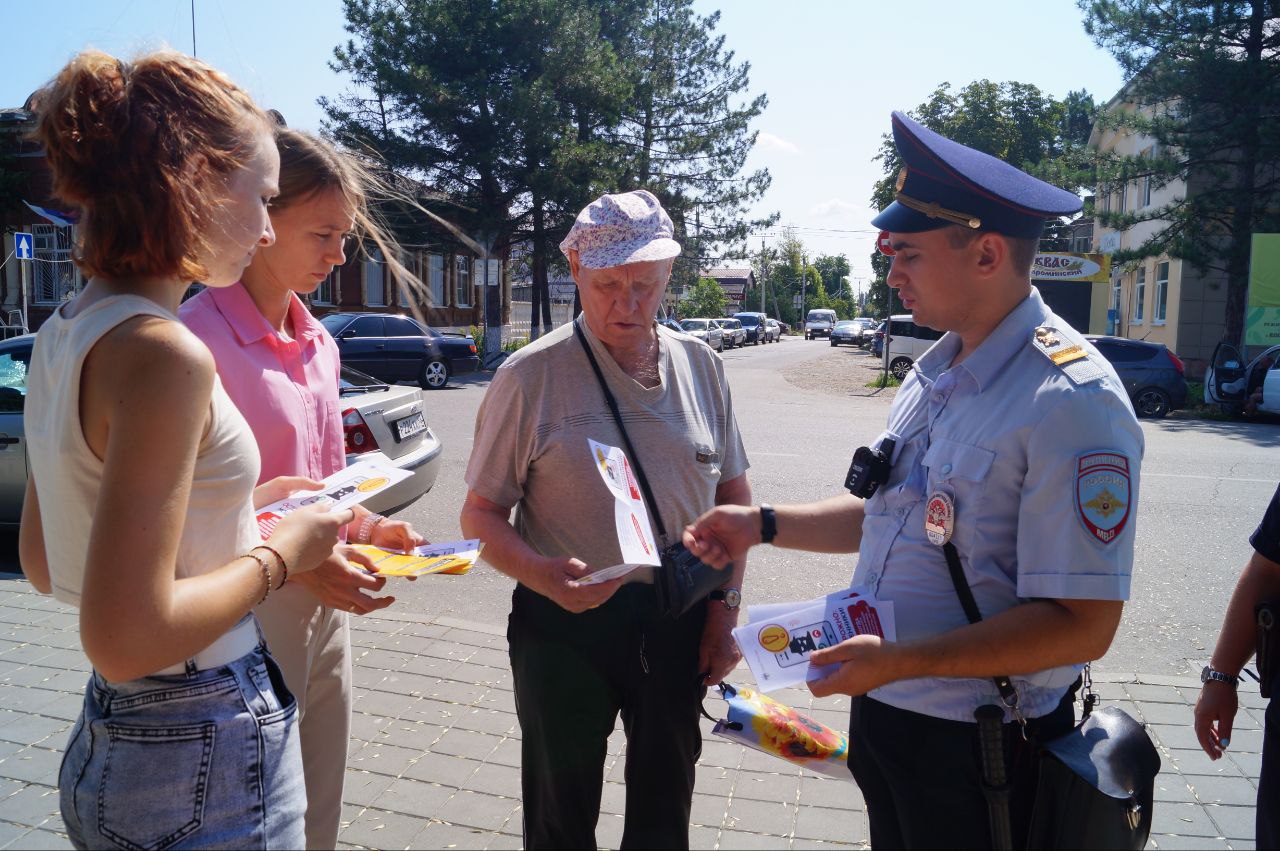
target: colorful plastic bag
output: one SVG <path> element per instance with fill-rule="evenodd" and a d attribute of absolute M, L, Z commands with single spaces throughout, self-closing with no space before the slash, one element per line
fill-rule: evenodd
<path fill-rule="evenodd" d="M 737 688 L 726 683 L 720 683 L 720 696 L 729 704 L 725 719 L 715 719 L 713 733 L 723 738 L 776 757 L 819 774 L 848 781 L 853 780 L 847 765 L 848 737 L 767 696 L 747 688 Z"/>

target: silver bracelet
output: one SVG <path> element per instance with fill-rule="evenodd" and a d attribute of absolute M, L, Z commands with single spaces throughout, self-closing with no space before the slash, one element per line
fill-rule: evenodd
<path fill-rule="evenodd" d="M 371 538 L 374 528 L 388 518 L 384 516 L 371 513 L 362 520 L 354 542 L 358 543 L 367 544 L 371 542 Z"/>

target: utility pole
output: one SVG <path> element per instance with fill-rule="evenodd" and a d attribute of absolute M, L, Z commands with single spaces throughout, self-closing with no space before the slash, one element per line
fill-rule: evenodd
<path fill-rule="evenodd" d="M 191 0 L 191 19 L 192 31 L 193 49 L 192 58 L 198 58 L 196 38 L 195 9 L 195 0 Z"/>
<path fill-rule="evenodd" d="M 761 303 L 760 312 L 767 314 L 765 289 L 768 278 L 768 259 L 764 240 L 762 237 L 761 244 L 761 268 L 764 280 L 760 281 L 760 293 Z"/>
<path fill-rule="evenodd" d="M 807 255 L 802 254 L 802 264 L 800 272 L 802 285 L 801 294 L 800 315 L 798 321 L 803 324 L 806 320 L 806 315 L 805 304 L 807 285 Z"/>

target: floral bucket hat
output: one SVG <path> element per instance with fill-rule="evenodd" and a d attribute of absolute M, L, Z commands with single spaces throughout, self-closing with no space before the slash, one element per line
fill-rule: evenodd
<path fill-rule="evenodd" d="M 681 254 L 681 245 L 673 239 L 674 229 L 672 221 L 655 196 L 647 190 L 636 190 L 631 192 L 603 195 L 580 212 L 567 236 L 560 244 L 560 248 L 567 256 L 571 249 L 577 249 L 581 266 L 594 269 L 607 268 L 631 263 L 669 259 Z"/>

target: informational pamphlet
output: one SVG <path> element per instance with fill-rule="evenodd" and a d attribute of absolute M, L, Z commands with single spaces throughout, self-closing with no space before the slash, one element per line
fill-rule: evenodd
<path fill-rule="evenodd" d="M 301 490 L 284 499 L 259 509 L 256 514 L 260 535 L 264 540 L 271 535 L 283 517 L 301 508 L 316 504 L 327 505 L 330 510 L 339 510 L 356 505 L 411 477 L 412 473 L 398 468 L 371 461 L 361 461 L 335 473 L 323 480 L 325 487 L 319 490 Z"/>
<path fill-rule="evenodd" d="M 429 544 L 416 548 L 412 553 L 398 553 L 370 545 L 355 545 L 356 549 L 368 556 L 374 564 L 379 575 L 388 576 L 414 577 L 435 574 L 462 575 L 472 570 L 479 556 L 481 543 L 477 538 L 440 544 Z"/>
<path fill-rule="evenodd" d="M 820 678 L 830 672 L 830 667 L 820 668 L 810 665 L 809 656 L 813 651 L 832 646 L 856 635 L 871 634 L 892 642 L 897 637 L 892 602 L 876 600 L 868 589 L 857 588 L 843 591 L 813 600 L 790 603 L 751 606 L 748 610 L 748 623 L 734 630 L 733 635 L 761 691 L 771 691 Z"/>
<path fill-rule="evenodd" d="M 579 581 L 583 585 L 598 584 L 627 575 L 641 568 L 660 565 L 660 555 L 653 536 L 647 509 L 631 464 L 621 448 L 605 445 L 589 439 L 588 443 L 597 469 L 614 500 L 615 528 L 624 563 L 596 571 Z"/>

